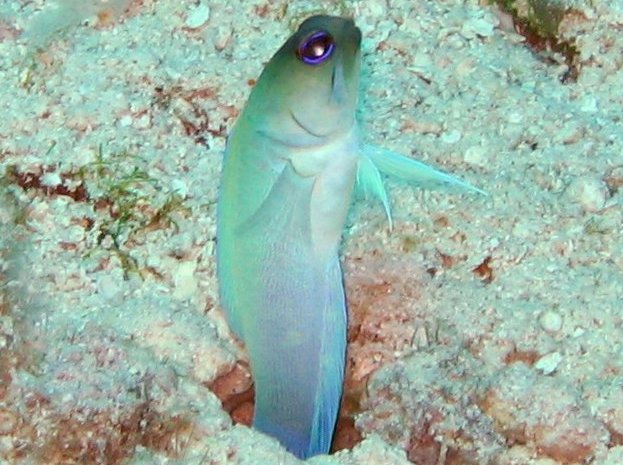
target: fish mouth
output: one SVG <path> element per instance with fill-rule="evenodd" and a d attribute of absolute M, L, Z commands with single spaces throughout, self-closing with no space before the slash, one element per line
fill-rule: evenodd
<path fill-rule="evenodd" d="M 308 134 L 314 137 L 321 139 L 326 137 L 331 133 L 325 134 L 321 134 L 316 132 L 312 130 L 300 121 L 292 110 L 290 110 L 289 113 L 292 119 L 295 123 L 296 125 L 302 129 Z"/>

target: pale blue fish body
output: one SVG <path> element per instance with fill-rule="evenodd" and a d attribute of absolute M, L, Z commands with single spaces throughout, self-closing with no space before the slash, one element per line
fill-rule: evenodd
<path fill-rule="evenodd" d="M 255 384 L 254 427 L 276 438 L 297 457 L 305 458 L 329 451 L 341 399 L 345 362 L 347 315 L 338 248 L 355 181 L 381 198 L 389 218 L 389 204 L 379 170 L 428 187 L 445 186 L 472 189 L 469 185 L 418 162 L 384 150 L 360 144 L 355 117 L 360 59 L 360 33 L 351 20 L 326 16 L 314 16 L 305 21 L 268 63 L 229 137 L 224 161 L 218 207 L 217 236 L 217 262 L 221 301 L 231 328 L 245 343 Z"/>

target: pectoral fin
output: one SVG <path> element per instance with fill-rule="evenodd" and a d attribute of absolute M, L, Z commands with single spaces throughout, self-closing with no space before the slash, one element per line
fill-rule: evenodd
<path fill-rule="evenodd" d="M 477 188 L 453 176 L 438 170 L 424 163 L 396 153 L 386 149 L 367 144 L 363 144 L 359 162 L 357 176 L 357 183 L 363 190 L 365 194 L 370 193 L 378 197 L 381 201 L 388 219 L 390 230 L 392 229 L 392 220 L 389 200 L 383 182 L 381 173 L 395 177 L 401 180 L 412 184 L 416 187 L 433 190 L 444 190 L 454 192 L 471 192 L 488 195 L 485 191 Z"/>
<path fill-rule="evenodd" d="M 363 192 L 366 197 L 371 196 L 375 196 L 379 198 L 383 205 L 388 221 L 390 231 L 393 227 L 393 223 L 391 213 L 391 208 L 389 200 L 380 171 L 368 155 L 362 154 L 358 161 L 358 165 L 356 181 L 357 185 Z"/>
<path fill-rule="evenodd" d="M 363 147 L 363 156 L 367 156 L 373 162 L 380 172 L 390 175 L 407 182 L 412 183 L 417 187 L 428 189 L 440 189 L 452 191 L 462 191 L 475 192 L 480 194 L 487 195 L 484 191 L 475 187 L 470 184 L 450 175 L 436 169 L 424 163 L 396 153 L 386 149 L 366 144 Z"/>

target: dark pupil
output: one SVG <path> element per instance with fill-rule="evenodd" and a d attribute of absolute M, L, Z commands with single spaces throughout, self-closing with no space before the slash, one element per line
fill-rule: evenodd
<path fill-rule="evenodd" d="M 334 43 L 332 38 L 326 31 L 319 31 L 314 33 L 302 41 L 297 51 L 297 54 L 302 61 L 308 64 L 314 65 L 322 63 L 332 54 L 334 47 Z"/>

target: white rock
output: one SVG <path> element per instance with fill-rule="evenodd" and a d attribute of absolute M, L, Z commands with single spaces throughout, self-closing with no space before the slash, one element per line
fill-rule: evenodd
<path fill-rule="evenodd" d="M 205 24 L 209 20 L 210 14 L 210 9 L 209 5 L 205 4 L 198 4 L 193 10 L 189 12 L 185 22 L 186 27 L 193 29 L 199 28 Z"/>
<path fill-rule="evenodd" d="M 609 194 L 608 188 L 602 179 L 587 176 L 575 178 L 569 185 L 566 190 L 567 198 L 576 203 L 586 212 L 596 212 L 604 208 Z"/>
<path fill-rule="evenodd" d="M 552 310 L 548 310 L 539 315 L 539 321 L 540 325 L 545 331 L 550 332 L 557 332 L 562 328 L 563 320 L 562 316 L 557 312 Z"/>
<path fill-rule="evenodd" d="M 133 121 L 133 119 L 131 115 L 130 114 L 126 114 L 119 119 L 119 125 L 122 127 L 128 127 L 132 125 Z"/>
<path fill-rule="evenodd" d="M 593 96 L 587 96 L 582 99 L 580 108 L 582 112 L 590 113 L 594 113 L 598 111 L 598 104 L 597 99 Z"/>
<path fill-rule="evenodd" d="M 175 289 L 173 293 L 173 298 L 180 300 L 185 300 L 193 296 L 193 295 L 197 290 L 198 286 L 197 281 L 194 275 L 197 264 L 195 261 L 184 261 L 179 264 L 174 274 L 174 281 Z"/>
<path fill-rule="evenodd" d="M 413 57 L 412 64 L 408 69 L 410 71 L 423 76 L 427 78 L 431 78 L 433 76 L 434 70 L 433 62 L 431 57 L 428 53 L 424 52 L 420 52 Z"/>
<path fill-rule="evenodd" d="M 120 293 L 121 289 L 118 281 L 123 279 L 121 275 L 116 277 L 110 274 L 106 273 L 100 273 L 97 279 L 97 287 L 98 293 L 103 299 L 108 300 L 114 300 Z"/>
<path fill-rule="evenodd" d="M 41 176 L 41 184 L 45 186 L 51 187 L 55 187 L 60 185 L 62 184 L 62 180 L 58 172 L 47 172 Z"/>
<path fill-rule="evenodd" d="M 464 155 L 464 161 L 472 165 L 481 166 L 487 166 L 487 159 L 485 149 L 481 146 L 477 145 L 475 146 L 469 147 L 466 151 Z"/>
<path fill-rule="evenodd" d="M 133 126 L 138 129 L 146 129 L 150 127 L 151 125 L 151 119 L 149 115 L 148 114 L 144 114 L 133 120 Z"/>
<path fill-rule="evenodd" d="M 456 130 L 450 130 L 452 131 L 448 131 L 441 134 L 441 141 L 447 144 L 453 144 L 457 142 L 462 138 L 462 134 L 460 131 Z"/>
<path fill-rule="evenodd" d="M 524 116 L 522 113 L 513 111 L 507 114 L 507 121 L 514 124 L 520 123 L 524 118 Z"/>
<path fill-rule="evenodd" d="M 534 368 L 540 371 L 545 375 L 548 375 L 554 372 L 557 368 L 562 360 L 562 355 L 558 352 L 553 352 L 543 356 L 535 363 Z"/>
<path fill-rule="evenodd" d="M 179 179 L 174 179 L 171 183 L 171 187 L 173 192 L 181 197 L 185 199 L 188 195 L 189 190 L 187 184 L 183 181 Z"/>
<path fill-rule="evenodd" d="M 461 35 L 468 39 L 471 39 L 477 36 L 482 37 L 489 37 L 493 35 L 496 24 L 495 24 L 487 18 L 472 18 L 463 24 L 461 31 Z"/>

